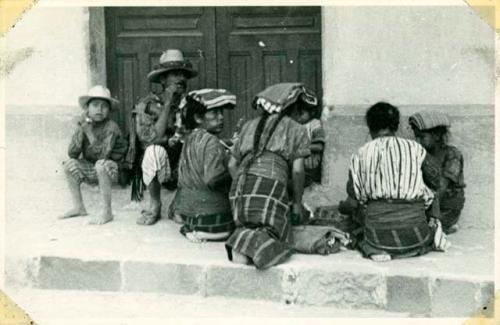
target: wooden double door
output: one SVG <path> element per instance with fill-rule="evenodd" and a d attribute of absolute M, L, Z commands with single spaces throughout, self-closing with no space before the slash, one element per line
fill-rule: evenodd
<path fill-rule="evenodd" d="M 225 135 L 231 134 L 236 123 L 242 117 L 248 119 L 256 115 L 250 105 L 255 94 L 271 84 L 288 81 L 301 81 L 316 92 L 318 96 L 322 97 L 321 72 L 321 7 L 115 7 L 105 8 L 106 30 L 106 51 L 108 84 L 113 94 L 119 98 L 122 104 L 120 110 L 114 117 L 124 130 L 128 129 L 128 112 L 139 98 L 151 91 L 161 91 L 160 85 L 149 83 L 146 76 L 158 62 L 161 53 L 168 48 L 180 48 L 199 73 L 197 77 L 189 80 L 188 89 L 192 90 L 207 87 L 228 89 L 237 95 L 237 108 L 226 115 L 226 126 Z"/>

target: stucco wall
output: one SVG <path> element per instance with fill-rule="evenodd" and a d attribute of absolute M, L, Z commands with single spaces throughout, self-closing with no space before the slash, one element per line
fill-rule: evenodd
<path fill-rule="evenodd" d="M 323 81 L 325 110 L 323 116 L 328 138 L 325 155 L 323 184 L 306 192 L 306 199 L 312 206 L 334 204 L 344 198 L 349 156 L 369 138 L 363 119 L 366 108 L 377 101 L 384 100 L 400 106 L 404 121 L 408 115 L 418 110 L 427 108 L 445 111 L 452 117 L 452 142 L 464 152 L 467 201 L 462 224 L 466 227 L 493 227 L 494 154 L 494 122 L 493 113 L 494 91 L 494 32 L 468 7 L 323 7 Z M 7 35 L 7 46 L 10 54 L 15 54 L 12 69 L 6 77 L 7 206 L 14 214 L 16 209 L 61 209 L 61 202 L 70 202 L 61 173 L 61 161 L 65 159 L 71 121 L 79 112 L 76 100 L 94 81 L 104 81 L 103 62 L 101 47 L 92 49 L 89 39 L 89 10 L 85 8 L 52 8 L 34 7 Z M 403 122 L 401 129 L 402 136 L 411 136 Z M 94 30 L 93 35 L 99 34 L 102 30 Z M 90 53 L 95 53 L 94 59 L 89 58 Z M 102 22 L 102 16 L 96 19 Z"/>
<path fill-rule="evenodd" d="M 452 119 L 452 143 L 461 149 L 465 157 L 466 205 L 461 223 L 465 227 L 493 228 L 494 166 L 494 31 L 467 6 L 448 7 L 324 7 L 323 12 L 323 82 L 325 107 L 323 118 L 327 134 L 323 184 L 306 193 L 307 200 L 312 205 L 333 204 L 344 198 L 349 160 L 352 153 L 370 138 L 364 122 L 364 114 L 369 106 L 380 100 L 387 101 L 400 107 L 402 115 L 400 136 L 413 137 L 406 124 L 407 116 L 421 109 L 434 109 L 448 113 Z"/>
<path fill-rule="evenodd" d="M 77 97 L 86 92 L 90 83 L 88 51 L 89 41 L 88 9 L 83 7 L 63 8 L 45 8 L 37 5 L 27 13 L 6 35 L 6 49 L 12 64 L 8 75 L 4 76 L 6 95 L 6 181 L 7 221 L 15 217 L 18 210 L 37 212 L 41 209 L 62 209 L 70 200 L 64 181 L 61 162 L 65 159 L 68 142 L 72 129 L 72 120 L 81 113 L 77 103 Z"/>

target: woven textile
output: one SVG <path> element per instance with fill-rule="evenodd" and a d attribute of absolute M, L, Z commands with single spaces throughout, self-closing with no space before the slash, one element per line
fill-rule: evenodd
<path fill-rule="evenodd" d="M 286 108 L 297 101 L 298 97 L 311 106 L 315 106 L 318 104 L 318 100 L 312 91 L 308 89 L 301 83 L 279 83 L 269 87 L 257 94 L 253 103 L 254 108 L 260 107 L 271 114 L 275 113 L 279 113 Z"/>
<path fill-rule="evenodd" d="M 224 89 L 211 89 L 207 88 L 207 89 L 196 90 L 189 92 L 188 96 L 189 96 L 204 106 L 209 110 L 215 108 L 230 104 L 233 107 L 236 105 L 236 96 L 230 92 Z"/>
<path fill-rule="evenodd" d="M 427 111 L 423 111 L 413 114 L 409 119 L 409 124 L 414 126 L 421 130 L 426 130 L 431 129 L 435 127 L 442 126 L 448 127 L 451 125 L 448 117 L 446 114 L 439 112 Z"/>

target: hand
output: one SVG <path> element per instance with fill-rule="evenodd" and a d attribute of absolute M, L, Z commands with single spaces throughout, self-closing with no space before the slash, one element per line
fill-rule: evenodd
<path fill-rule="evenodd" d="M 87 137 L 89 139 L 90 143 L 93 143 L 95 139 L 95 137 L 93 131 L 92 121 L 90 119 L 80 123 L 80 127 L 81 127 L 83 132 Z"/>
<path fill-rule="evenodd" d="M 173 136 L 168 139 L 167 143 L 169 147 L 173 147 L 177 145 L 179 143 L 180 139 L 178 137 L 174 136 Z"/>
<path fill-rule="evenodd" d="M 165 103 L 172 103 L 176 101 L 180 101 L 180 98 L 183 92 L 183 88 L 182 90 L 178 85 L 174 84 L 171 84 L 165 88 L 163 95 L 163 99 Z"/>

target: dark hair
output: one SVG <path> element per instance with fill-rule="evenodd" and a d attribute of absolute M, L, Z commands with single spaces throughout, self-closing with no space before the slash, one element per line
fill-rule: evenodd
<path fill-rule="evenodd" d="M 191 129 L 191 130 L 199 126 L 195 118 L 197 114 L 203 116 L 206 111 L 206 107 L 201 104 L 200 103 L 189 96 L 187 96 L 186 99 L 186 104 L 184 108 L 183 109 L 185 110 L 185 114 L 183 114 L 184 123 L 187 129 Z"/>
<path fill-rule="evenodd" d="M 398 108 L 388 103 L 384 102 L 378 102 L 370 107 L 367 111 L 365 118 L 368 126 L 371 132 L 376 132 L 384 129 L 388 129 L 393 132 L 397 131 L 399 124 L 400 114 Z"/>

